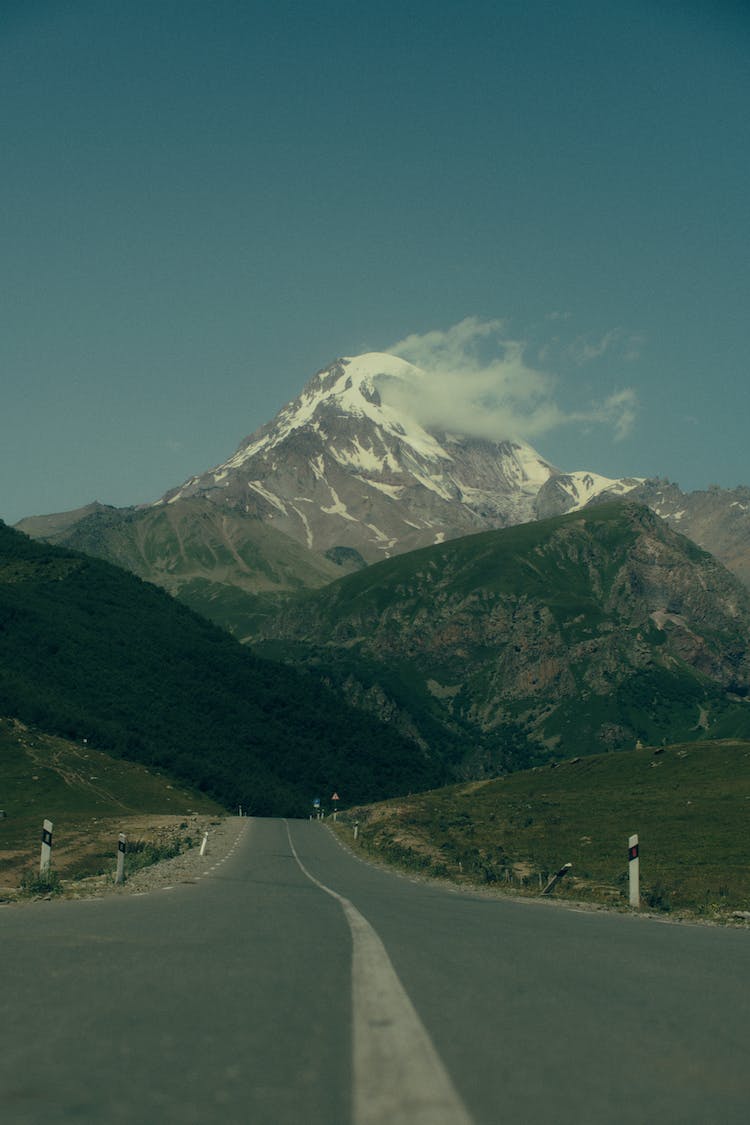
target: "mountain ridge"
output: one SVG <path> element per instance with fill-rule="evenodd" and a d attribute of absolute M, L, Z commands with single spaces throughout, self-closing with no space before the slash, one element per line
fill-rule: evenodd
<path fill-rule="evenodd" d="M 469 768 L 507 769 L 509 743 L 516 766 L 553 756 L 632 747 L 639 740 L 659 743 L 662 738 L 692 738 L 710 729 L 713 737 L 742 735 L 750 730 L 750 593 L 718 561 L 669 527 L 644 505 L 618 500 L 543 521 L 481 533 L 387 560 L 321 589 L 286 601 L 246 639 L 261 652 L 305 666 L 334 679 L 351 700 L 382 715 L 381 705 L 400 715 L 401 731 L 427 723 L 430 742 L 441 723 L 448 738 L 474 742 L 478 748 Z"/>
<path fill-rule="evenodd" d="M 413 365 L 385 352 L 338 359 L 310 378 L 300 394 L 240 444 L 225 462 L 168 490 L 159 500 L 133 509 L 114 509 L 95 503 L 77 511 L 24 519 L 15 526 L 33 536 L 81 549 L 135 571 L 236 631 L 253 599 L 322 584 L 378 560 L 490 528 L 506 527 L 579 510 L 592 503 L 627 496 L 645 503 L 672 526 L 712 552 L 750 587 L 750 488 L 686 493 L 664 478 L 610 478 L 590 470 L 567 472 L 555 467 L 527 443 L 512 440 L 496 441 L 426 429 L 401 407 L 417 393 L 429 394 L 429 378 Z M 177 539 L 190 543 L 190 551 L 182 550 Z M 410 386 L 411 397 L 397 391 Z"/>

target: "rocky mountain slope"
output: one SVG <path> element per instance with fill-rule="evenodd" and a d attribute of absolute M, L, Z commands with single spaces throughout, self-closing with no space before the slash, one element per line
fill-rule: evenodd
<path fill-rule="evenodd" d="M 294 599 L 257 629 L 255 640 L 262 652 L 320 670 L 356 704 L 390 720 L 422 746 L 434 744 L 438 730 L 468 775 L 560 756 L 631 747 L 638 742 L 750 735 L 750 594 L 725 568 L 642 506 L 620 500 L 564 516 L 464 538 L 394 558 Z"/>
<path fill-rule="evenodd" d="M 683 492 L 678 485 L 665 479 L 650 479 L 637 482 L 628 492 L 628 498 L 646 505 L 675 529 L 715 556 L 748 587 L 750 587 L 750 488 L 742 486 L 729 490 L 714 486 L 689 493 Z M 538 493 L 534 504 L 536 517 L 540 518 L 580 509 L 580 496 L 576 481 L 564 474 L 550 480 Z M 586 503 L 604 503 L 622 492 L 605 487 Z"/>
<path fill-rule="evenodd" d="M 203 612 L 215 610 L 222 621 L 243 613 L 242 596 L 317 587 L 363 565 L 485 529 L 506 527 L 579 509 L 598 500 L 628 495 L 644 503 L 750 583 L 750 488 L 685 493 L 669 482 L 634 478 L 614 480 L 589 471 L 565 472 L 549 463 L 527 443 L 511 440 L 491 442 L 456 433 L 428 431 L 411 416 L 403 404 L 430 390 L 427 376 L 411 364 L 389 354 L 370 353 L 338 360 L 312 377 L 298 397 L 246 440 L 228 460 L 172 489 L 152 506 L 120 510 L 94 504 L 74 512 L 26 519 L 16 525 L 33 537 L 66 544 L 115 562 L 179 595 Z"/>
<path fill-rule="evenodd" d="M 85 515 L 50 535 L 42 525 L 43 536 L 38 536 L 39 520 L 26 520 L 18 527 L 29 535 L 101 557 L 167 589 L 171 593 L 178 593 L 186 583 L 208 581 L 218 586 L 227 585 L 255 593 L 278 592 L 320 586 L 365 563 L 353 552 L 323 554 L 306 549 L 267 521 L 231 508 L 216 505 L 198 495 L 169 505 L 123 509 L 94 504 L 85 509 Z"/>

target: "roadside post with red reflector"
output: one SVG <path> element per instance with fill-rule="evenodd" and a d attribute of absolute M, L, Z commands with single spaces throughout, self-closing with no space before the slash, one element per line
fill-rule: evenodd
<path fill-rule="evenodd" d="M 331 798 L 334 805 L 334 812 L 333 816 L 335 822 L 336 821 L 338 804 L 337 804 L 340 799 L 338 793 L 334 792 Z"/>
<path fill-rule="evenodd" d="M 639 908 L 640 904 L 639 881 L 639 842 L 638 835 L 636 834 L 629 837 L 628 845 L 629 873 L 629 902 L 631 907 Z"/>

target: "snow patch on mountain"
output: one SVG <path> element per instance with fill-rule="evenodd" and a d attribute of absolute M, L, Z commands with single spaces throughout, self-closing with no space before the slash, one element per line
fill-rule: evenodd
<path fill-rule="evenodd" d="M 304 513 L 294 504 L 291 506 L 300 519 L 305 530 L 306 546 L 312 550 L 314 539 L 313 534 L 308 520 Z"/>
<path fill-rule="evenodd" d="M 358 475 L 356 479 L 362 482 L 362 484 L 375 489 L 395 500 L 401 499 L 405 486 L 401 485 L 396 486 Z"/>
<path fill-rule="evenodd" d="M 535 449 L 525 443 L 515 441 L 511 443 L 513 452 L 513 461 L 518 468 L 518 484 L 523 486 L 525 491 L 537 491 L 548 480 L 554 471 L 551 465 L 542 459 Z"/>
<path fill-rule="evenodd" d="M 560 482 L 574 500 L 574 504 L 570 510 L 577 510 L 583 507 L 596 497 L 605 492 L 611 495 L 624 495 L 632 490 L 642 483 L 642 478 L 631 478 L 620 480 L 608 478 L 598 474 L 585 471 L 577 471 L 560 477 Z"/>
<path fill-rule="evenodd" d="M 263 485 L 262 482 L 256 480 L 247 482 L 248 487 L 254 490 L 285 516 L 287 513 L 286 506 L 283 501 Z"/>
<path fill-rule="evenodd" d="M 321 511 L 329 515 L 336 515 L 353 522 L 357 522 L 356 517 L 352 516 L 347 509 L 346 505 L 341 500 L 333 487 L 329 485 L 331 496 L 333 503 L 330 507 L 325 507 L 321 506 Z"/>

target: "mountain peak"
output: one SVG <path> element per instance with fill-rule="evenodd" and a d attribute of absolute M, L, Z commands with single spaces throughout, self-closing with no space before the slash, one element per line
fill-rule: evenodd
<path fill-rule="evenodd" d="M 225 465 L 229 468 L 236 468 L 263 450 L 269 450 L 284 442 L 293 432 L 305 429 L 319 430 L 324 418 L 332 419 L 344 417 L 366 420 L 388 432 L 406 437 L 407 432 L 403 417 L 384 403 L 377 385 L 380 380 L 397 380 L 413 382 L 424 377 L 414 365 L 389 354 L 373 352 L 354 357 L 342 357 L 318 372 L 311 378 L 297 397 L 283 407 L 272 422 L 262 427 L 243 442 L 237 452 Z M 428 449 L 436 456 L 435 442 L 417 423 L 409 425 L 423 451 Z"/>
<path fill-rule="evenodd" d="M 426 427 L 416 415 L 430 393 L 430 376 L 417 366 L 391 353 L 370 352 L 339 358 L 316 373 L 274 419 L 247 437 L 227 461 L 166 494 L 159 503 L 171 503 L 194 495 L 257 516 L 318 553 L 340 548 L 357 550 L 367 562 L 488 528 L 506 526 L 534 519 L 536 498 L 549 482 L 564 475 L 521 439 L 495 441 Z M 593 476 L 587 488 L 570 486 L 554 498 L 554 505 L 570 506 L 573 492 L 590 497 L 597 489 Z"/>

